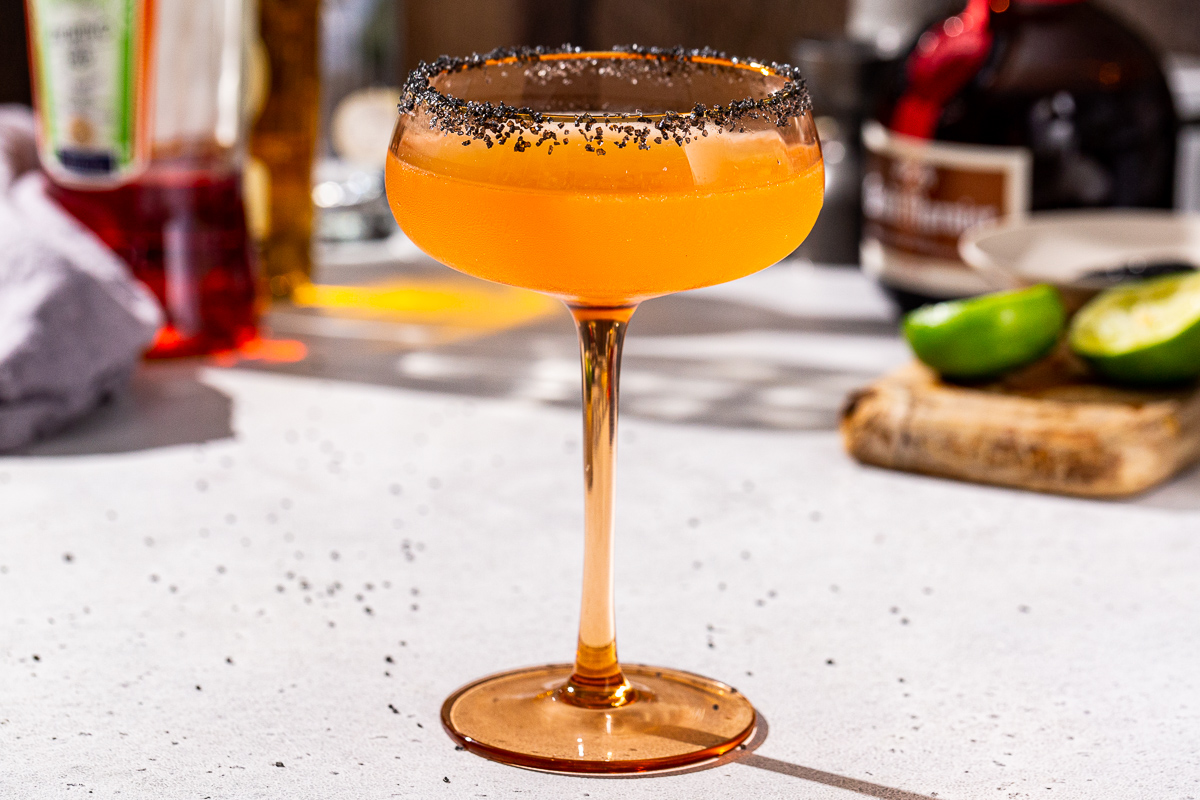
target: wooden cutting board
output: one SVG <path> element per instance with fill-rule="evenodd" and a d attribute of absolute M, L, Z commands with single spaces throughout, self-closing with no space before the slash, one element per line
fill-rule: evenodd
<path fill-rule="evenodd" d="M 1060 352 L 1000 382 L 979 386 L 948 385 L 924 365 L 913 363 L 850 395 L 843 409 L 840 426 L 846 448 L 859 461 L 883 467 L 1045 492 L 1094 497 L 1118 497 L 1139 493 L 1163 481 L 1200 459 L 1200 389 L 1154 392 L 1117 389 L 1092 382 L 1085 367 L 1067 352 Z"/>

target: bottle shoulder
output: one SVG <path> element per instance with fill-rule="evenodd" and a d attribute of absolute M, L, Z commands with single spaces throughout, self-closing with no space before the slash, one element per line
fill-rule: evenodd
<path fill-rule="evenodd" d="M 988 60 L 964 90 L 998 94 L 1101 90 L 1116 91 L 1126 87 L 1152 84 L 1167 89 L 1157 53 L 1134 30 L 1108 12 L 1087 2 L 1065 6 L 1015 11 L 1011 16 L 1001 14 L 994 17 L 992 51 Z"/>
<path fill-rule="evenodd" d="M 1063 8 L 1073 13 L 1035 14 L 997 24 L 992 52 L 980 71 L 944 104 L 934 138 L 958 141 L 1029 146 L 1066 134 L 1065 121 L 1071 124 L 1073 140 L 1099 145 L 1100 141 L 1122 139 L 1131 143 L 1174 138 L 1175 114 L 1170 91 L 1155 53 L 1133 31 L 1105 12 L 1086 3 Z"/>
<path fill-rule="evenodd" d="M 1159 110 L 1153 116 L 1175 119 L 1171 96 L 1157 53 L 1134 30 L 1108 12 L 1087 2 L 1062 5 L 1030 6 L 1012 5 L 1007 12 L 990 14 L 986 24 L 986 53 L 959 82 L 944 80 L 956 68 L 961 73 L 968 65 L 954 66 L 949 58 L 940 68 L 942 74 L 930 71 L 931 61 L 917 43 L 907 56 L 885 69 L 876 97 L 875 116 L 892 127 L 896 110 L 915 98 L 940 117 L 927 135 L 970 142 L 977 134 L 960 132 L 961 123 L 972 127 L 971 118 L 989 117 L 989 126 L 996 115 L 1019 113 L 1030 105 L 1065 91 L 1078 98 L 1089 97 L 1104 105 L 1129 105 L 1135 97 L 1140 108 L 1148 104 Z M 940 24 L 929 29 L 923 39 L 942 29 Z M 959 84 L 947 93 L 948 83 Z"/>

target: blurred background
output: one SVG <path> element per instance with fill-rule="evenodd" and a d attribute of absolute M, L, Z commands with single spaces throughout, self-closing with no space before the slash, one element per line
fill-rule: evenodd
<path fill-rule="evenodd" d="M 138 260 L 148 247 L 127 242 L 128 220 L 143 212 L 149 227 L 165 224 L 147 205 L 172 207 L 167 183 L 102 196 L 61 188 L 55 197 L 103 237 L 159 295 L 167 313 L 168 336 L 161 336 L 151 355 L 189 355 L 235 346 L 254 335 L 253 291 L 238 287 L 257 269 L 259 296 L 327 310 L 332 297 L 312 285 L 339 281 L 338 265 L 366 266 L 354 280 L 375 280 L 415 253 L 398 231 L 384 199 L 382 163 L 402 79 L 415 64 L 442 54 L 481 52 L 501 46 L 575 44 L 591 49 L 616 44 L 710 46 L 730 53 L 796 64 L 810 82 L 827 168 L 826 205 L 816 228 L 797 255 L 820 264 L 864 265 L 903 308 L 941 297 L 977 293 L 963 264 L 934 259 L 937 241 L 895 257 L 886 236 L 864 223 L 863 183 L 889 159 L 888 146 L 864 147 L 863 125 L 876 119 L 891 133 L 904 133 L 903 91 L 922 99 L 938 85 L 897 84 L 905 65 L 935 73 L 955 58 L 977 70 L 980 62 L 950 41 L 977 15 L 995 14 L 1000 37 L 1010 0 L 370 0 L 263 0 L 226 6 L 244 9 L 245 23 L 215 21 L 245 52 L 214 56 L 212 78 L 184 97 L 218 108 L 217 88 L 232 79 L 243 99 L 238 125 L 245 131 L 224 147 L 225 163 L 189 189 L 190 207 L 229 206 L 216 198 L 242 186 L 246 220 L 204 220 L 251 245 L 222 255 L 233 278 L 218 289 L 200 283 L 171 293 L 160 262 Z M 1193 0 L 1088 0 L 1118 20 L 1095 37 L 1132 33 L 1150 46 L 1126 44 L 1091 86 L 1069 87 L 1071 65 L 1085 62 L 1065 43 L 1035 70 L 1062 83 L 1033 88 L 1027 107 L 1004 112 L 1045 130 L 1011 134 L 981 120 L 997 95 L 958 93 L 976 105 L 947 104 L 940 129 L 916 132 L 922 138 L 993 146 L 1012 143 L 1031 150 L 1035 164 L 1031 210 L 1123 206 L 1200 209 L 1200 4 Z M 0 103 L 31 103 L 23 2 L 5 2 L 0 9 Z M 1093 112 L 1070 105 L 1121 71 L 1116 85 L 1128 98 Z M 184 252 L 196 275 L 226 268 L 206 263 L 211 241 L 198 238 Z M 220 321 L 189 305 L 208 294 L 244 311 Z M 1086 126 L 1111 129 L 1113 116 L 1157 120 L 1132 123 L 1155 131 L 1110 132 L 1102 142 Z M 158 125 L 165 119 L 163 87 L 187 79 L 160 63 Z M 188 150 L 159 130 L 155 158 Z M 201 52 L 183 18 L 162 25 Z M 1134 173 L 1153 176 L 1151 188 L 1123 190 Z M 955 113 L 966 114 L 977 130 L 946 126 Z M 1100 150 L 1128 150 L 1125 162 L 1106 163 Z M 1089 19 L 1075 20 L 1075 41 L 1089 36 Z M 1069 192 L 1045 198 L 1052 181 L 1070 183 Z M 114 222 L 110 208 L 142 208 Z M 923 30 L 945 41 L 930 40 L 916 47 Z M 206 328 L 225 327 L 207 339 L 196 332 Z M 914 255 L 923 260 L 916 273 L 906 265 Z M 924 67 L 918 63 L 927 44 L 931 55 Z M 1139 84 L 1129 74 L 1153 72 Z"/>
<path fill-rule="evenodd" d="M 620 43 L 690 47 L 711 46 L 731 53 L 784 62 L 798 62 L 816 94 L 818 115 L 854 123 L 871 88 L 870 71 L 863 75 L 863 63 L 900 58 L 927 24 L 964 9 L 966 0 L 657 0 L 312 0 L 287 3 L 267 0 L 262 8 L 276 7 L 294 16 L 304 10 L 320 17 L 320 127 L 317 156 L 329 156 L 355 143 L 336 147 L 334 110 L 349 94 L 367 87 L 398 87 L 412 66 L 440 55 L 487 51 L 498 46 L 575 44 L 595 48 Z M 1200 5 L 1192 0 L 1094 0 L 1147 40 L 1164 59 L 1177 93 L 1197 94 L 1197 62 L 1200 58 Z M 31 102 L 22 2 L 5 2 L 0 9 L 0 102 Z M 823 224 L 806 248 L 816 260 L 841 263 L 857 261 L 858 239 L 857 194 L 839 201 L 838 188 L 833 185 Z M 393 224 L 381 204 L 373 217 L 327 215 L 326 239 L 382 236 Z M 345 184 L 352 175 L 332 164 L 318 165 L 318 177 Z M 847 132 L 826 123 L 821 138 L 834 141 Z M 839 143 L 827 157 L 835 169 L 844 151 Z M 387 108 L 394 99 L 385 93 L 376 108 Z M 323 198 L 336 207 L 335 190 L 329 189 Z M 1190 100 L 1180 117 L 1196 116 Z M 839 237 L 826 233 L 835 229 L 850 231 Z M 1180 207 L 1199 201 L 1180 198 Z M 376 144 L 367 137 L 360 148 Z"/>
<path fill-rule="evenodd" d="M 370 41 L 362 41 L 363 50 L 371 50 L 379 70 L 375 77 L 397 83 L 418 62 L 441 54 L 483 51 L 505 45 L 556 45 L 567 41 L 586 47 L 632 42 L 659 45 L 709 46 L 735 53 L 786 62 L 799 39 L 881 31 L 881 44 L 897 51 L 923 23 L 964 6 L 962 0 L 862 0 L 658 0 L 649 3 L 636 0 L 325 0 L 322 10 L 331 33 L 343 34 L 348 19 L 371 19 Z M 1099 0 L 1099 4 L 1117 13 L 1163 51 L 1200 55 L 1200 6 L 1192 0 Z M 10 2 L 0 5 L 0 102 L 30 102 L 22 2 Z M 342 58 L 347 64 L 358 56 L 345 46 L 329 52 L 326 60 L 336 68 Z"/>
<path fill-rule="evenodd" d="M 542 296 L 472 279 L 444 268 L 420 251 L 395 224 L 384 193 L 384 163 L 404 77 L 418 62 L 518 45 L 712 47 L 735 55 L 795 64 L 808 82 L 825 162 L 825 200 L 816 228 L 790 259 L 760 278 L 771 303 L 717 301 L 701 292 L 650 304 L 638 317 L 642 343 L 629 359 L 627 410 L 651 418 L 740 426 L 834 428 L 846 393 L 910 357 L 897 335 L 898 313 L 934 301 L 1043 281 L 1085 296 L 1095 275 L 1154 267 L 1200 268 L 1200 233 L 1164 255 L 1164 236 L 1143 221 L 1200 227 L 1200 216 L 1170 213 L 1200 210 L 1200 3 L 1190 0 L 195 0 L 159 1 L 145 69 L 155 87 L 143 168 L 104 186 L 77 182 L 71 165 L 92 163 L 97 149 L 39 148 L 51 198 L 93 230 L 154 296 L 163 315 L 146 357 L 213 356 L 223 365 L 251 362 L 262 369 L 573 406 L 578 400 L 576 354 L 558 304 Z M 1094 237 L 1048 227 L 1041 262 L 1066 274 L 1009 274 L 996 286 L 958 249 L 969 233 L 992 222 L 1021 223 L 1067 209 L 1093 214 L 1099 229 L 1112 234 L 1122 220 L 1132 237 L 1101 252 Z M 112 9 L 100 0 L 27 0 L 0 4 L 0 104 L 33 102 L 26 30 L 41 31 L 40 47 L 65 62 L 75 57 L 27 9 Z M 781 346 L 778 364 L 752 348 L 714 364 L 707 338 L 764 332 L 813 337 L 807 356 Z M 845 335 L 863 343 L 860 362 L 828 343 L 826 335 Z M 685 354 L 650 341 L 694 334 Z M 43 140 L 49 103 L 40 93 Z M 124 357 L 142 356 L 140 338 Z"/>

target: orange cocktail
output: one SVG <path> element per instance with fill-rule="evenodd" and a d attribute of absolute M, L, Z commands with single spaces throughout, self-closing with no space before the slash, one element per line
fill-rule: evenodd
<path fill-rule="evenodd" d="M 399 127 L 387 161 L 387 192 L 399 225 L 420 248 L 444 264 L 475 276 L 539 291 L 588 305 L 622 305 L 658 295 L 725 282 L 762 269 L 784 258 L 805 238 L 821 209 L 824 170 L 815 138 L 806 139 L 798 126 L 760 125 L 744 132 L 723 130 L 711 123 L 679 144 L 647 137 L 645 150 L 632 141 L 619 147 L 624 127 L 640 125 L 634 119 L 585 127 L 572 119 L 544 123 L 557 138 L 516 150 L 511 144 L 490 146 L 466 133 L 449 133 L 417 123 Z"/>
<path fill-rule="evenodd" d="M 577 324 L 583 364 L 585 500 L 584 575 L 575 663 L 530 667 L 487 677 L 458 689 L 442 706 L 442 724 L 454 739 L 474 753 L 524 767 L 572 773 L 619 773 L 673 769 L 713 759 L 751 737 L 759 719 L 748 700 L 727 684 L 679 670 L 618 662 L 612 577 L 613 487 L 620 350 L 627 324 L 640 301 L 668 293 L 725 282 L 764 268 L 788 255 L 810 231 L 821 207 L 823 186 L 821 154 L 803 82 L 790 67 L 741 62 L 709 52 L 631 50 L 587 53 L 567 49 L 550 53 L 520 50 L 464 59 L 444 59 L 418 68 L 406 85 L 386 167 L 388 200 L 402 229 L 425 253 L 467 274 L 552 295 L 565 300 Z"/>

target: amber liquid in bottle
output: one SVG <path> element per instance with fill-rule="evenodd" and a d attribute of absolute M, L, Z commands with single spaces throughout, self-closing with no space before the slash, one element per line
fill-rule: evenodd
<path fill-rule="evenodd" d="M 250 141 L 251 169 L 261 175 L 257 186 L 252 178 L 248 195 L 252 216 L 262 220 L 264 230 L 258 231 L 261 267 L 272 297 L 289 298 L 294 287 L 309 281 L 312 271 L 311 245 L 313 226 L 311 179 L 318 127 L 320 80 L 318 58 L 320 0 L 260 0 L 260 32 L 266 51 L 268 92 L 261 112 L 253 126 Z"/>

